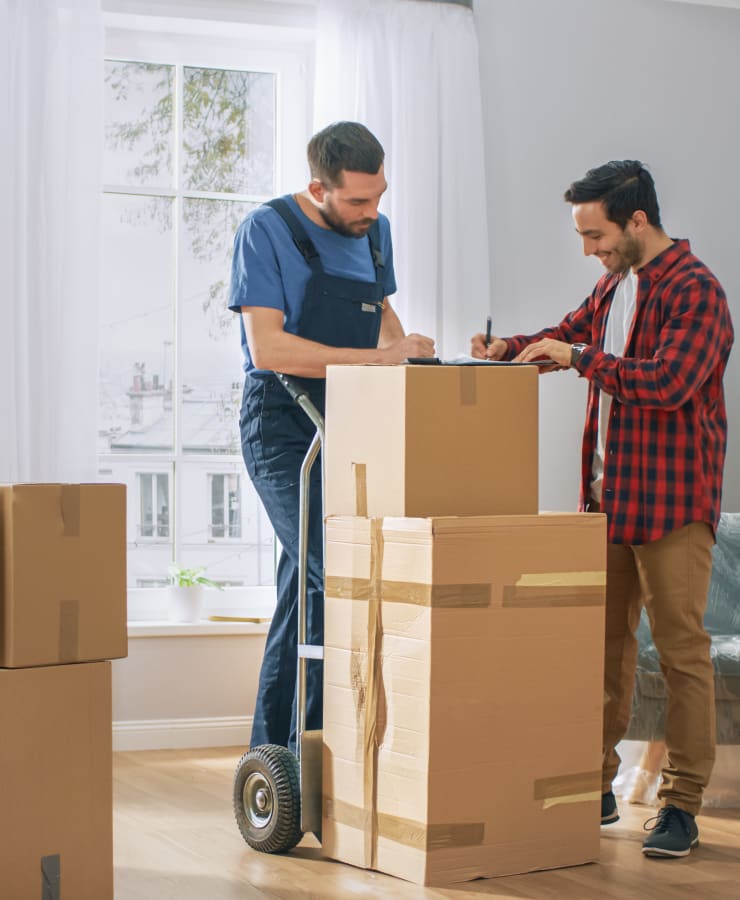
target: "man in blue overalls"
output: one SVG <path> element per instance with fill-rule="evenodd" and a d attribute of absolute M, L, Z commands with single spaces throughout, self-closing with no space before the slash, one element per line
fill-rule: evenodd
<path fill-rule="evenodd" d="M 264 744 L 295 745 L 295 694 L 297 651 L 298 480 L 301 464 L 314 434 L 314 426 L 273 375 L 276 371 L 297 377 L 323 415 L 327 364 L 397 364 L 409 357 L 434 356 L 434 341 L 418 334 L 406 335 L 387 298 L 396 291 L 389 221 L 377 209 L 387 186 L 383 170 L 384 152 L 376 138 L 359 123 L 339 122 L 329 126 L 311 138 L 307 149 L 311 180 L 306 191 L 271 201 L 250 212 L 236 233 L 229 309 L 240 313 L 246 376 L 240 424 L 243 455 L 247 470 L 282 546 L 277 573 L 277 604 L 266 642 L 251 739 L 251 748 Z M 323 644 L 323 540 L 321 478 L 318 463 L 312 471 L 307 574 L 307 642 Z M 321 662 L 307 661 L 306 727 L 310 730 L 322 727 L 322 693 Z"/>

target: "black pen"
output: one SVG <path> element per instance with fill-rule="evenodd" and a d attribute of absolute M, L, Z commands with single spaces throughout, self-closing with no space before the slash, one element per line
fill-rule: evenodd
<path fill-rule="evenodd" d="M 487 347 L 491 344 L 492 330 L 492 317 L 488 316 L 486 320 L 485 347 Z"/>

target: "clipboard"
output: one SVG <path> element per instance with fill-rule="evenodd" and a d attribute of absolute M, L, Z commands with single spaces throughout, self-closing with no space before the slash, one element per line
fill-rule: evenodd
<path fill-rule="evenodd" d="M 469 357 L 459 357 L 455 359 L 448 360 L 444 360 L 438 357 L 417 358 L 415 357 L 405 359 L 405 364 L 412 365 L 431 365 L 454 366 L 531 366 L 531 365 L 543 367 L 558 365 L 555 361 L 550 359 L 534 360 L 525 362 L 485 360 Z"/>

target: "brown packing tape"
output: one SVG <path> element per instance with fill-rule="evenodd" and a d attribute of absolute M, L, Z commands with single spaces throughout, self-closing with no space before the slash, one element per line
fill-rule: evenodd
<path fill-rule="evenodd" d="M 379 812 L 377 816 L 377 837 L 427 852 L 442 849 L 481 846 L 484 840 L 485 832 L 484 823 L 453 823 L 425 824 L 408 819 Z M 365 831 L 370 827 L 371 819 L 368 812 L 350 804 L 334 800 L 325 796 L 323 802 L 327 817 L 339 824 Z"/>
<path fill-rule="evenodd" d="M 475 405 L 477 402 L 477 379 L 476 367 L 472 366 L 459 366 L 459 395 L 461 406 Z"/>
<path fill-rule="evenodd" d="M 503 608 L 540 608 L 557 607 L 561 608 L 570 607 L 600 607 L 605 604 L 604 589 L 599 587 L 589 586 L 574 586 L 568 587 L 562 586 L 537 586 L 507 585 L 503 587 L 502 604 Z"/>
<path fill-rule="evenodd" d="M 457 608 L 461 609 L 484 608 L 490 606 L 491 596 L 491 585 L 486 583 L 476 584 L 423 585 L 402 582 L 384 581 L 381 588 L 383 601 L 413 604 L 427 606 L 437 609 L 442 608 Z"/>
<path fill-rule="evenodd" d="M 605 596 L 606 574 L 605 570 L 587 571 L 523 573 L 515 584 L 503 586 L 502 607 L 535 608 L 558 607 L 600 607 L 605 605 Z"/>
<path fill-rule="evenodd" d="M 367 690 L 363 732 L 364 736 L 363 769 L 364 778 L 363 801 L 364 810 L 369 817 L 370 825 L 364 832 L 364 857 L 366 866 L 375 869 L 377 862 L 377 835 L 378 831 L 377 808 L 377 765 L 378 759 L 381 680 L 382 674 L 380 661 L 382 648 L 382 627 L 380 593 L 380 583 L 382 574 L 383 546 L 382 519 L 374 519 L 371 523 L 370 546 L 371 551 L 368 605 L 368 657 Z"/>
<path fill-rule="evenodd" d="M 382 581 L 380 587 L 380 595 L 382 602 L 402 603 L 437 608 L 458 608 L 462 609 L 483 608 L 490 606 L 491 600 L 491 586 L 487 583 L 465 584 L 431 585 L 407 582 Z M 325 595 L 335 599 L 368 600 L 370 591 L 370 581 L 365 579 L 334 576 L 325 576 Z"/>
<path fill-rule="evenodd" d="M 355 478 L 355 513 L 358 517 L 367 518 L 367 468 L 366 464 L 352 462 L 352 465 Z"/>
<path fill-rule="evenodd" d="M 379 814 L 379 836 L 414 848 L 430 851 L 442 849 L 479 846 L 483 843 L 485 831 L 484 823 L 448 823 L 423 825 L 406 819 L 385 814 Z"/>
<path fill-rule="evenodd" d="M 369 579 L 334 576 L 326 575 L 324 588 L 325 596 L 337 599 L 368 600 L 370 592 L 370 583 Z"/>
<path fill-rule="evenodd" d="M 596 771 L 583 772 L 540 779 L 534 782 L 534 800 L 543 801 L 543 810 L 556 805 L 599 800 L 601 793 L 601 784 L 602 780 L 601 771 Z"/>
<path fill-rule="evenodd" d="M 367 811 L 356 806 L 323 794 L 322 802 L 324 813 L 328 819 L 349 827 L 364 831 L 370 826 L 370 815 Z"/>
<path fill-rule="evenodd" d="M 593 588 L 606 588 L 606 572 L 603 568 L 599 570 L 576 570 L 549 572 L 523 573 L 516 582 L 516 586 L 536 586 L 553 587 L 576 586 L 587 586 Z"/>
<path fill-rule="evenodd" d="M 402 603 L 437 608 L 485 608 L 491 606 L 491 585 L 487 583 L 432 585 L 408 582 L 382 581 L 380 587 L 380 595 L 383 602 Z M 600 607 L 605 604 L 605 588 L 598 584 L 568 584 L 566 579 L 563 584 L 516 584 L 503 586 L 501 606 L 505 608 Z M 325 576 L 325 595 L 335 599 L 368 600 L 370 591 L 369 579 L 334 576 Z"/>
<path fill-rule="evenodd" d="M 41 884 L 41 900 L 60 900 L 61 894 L 61 862 L 59 853 L 41 857 L 40 862 Z"/>
<path fill-rule="evenodd" d="M 61 512 L 63 524 L 63 532 L 65 537 L 78 537 L 80 533 L 81 506 L 80 485 L 65 484 L 61 486 Z"/>
<path fill-rule="evenodd" d="M 61 601 L 60 608 L 58 645 L 59 649 L 59 658 L 62 663 L 74 661 L 79 659 L 79 603 L 75 600 Z"/>

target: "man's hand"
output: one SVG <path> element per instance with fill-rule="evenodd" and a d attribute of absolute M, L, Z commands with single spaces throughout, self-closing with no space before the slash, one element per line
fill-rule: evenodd
<path fill-rule="evenodd" d="M 381 349 L 384 364 L 396 364 L 401 363 L 408 358 L 427 358 L 435 355 L 435 345 L 433 339 L 416 333 L 412 333 Z"/>
<path fill-rule="evenodd" d="M 488 359 L 496 361 L 503 359 L 507 351 L 508 344 L 505 340 L 492 336 L 489 345 L 486 347 L 486 336 L 482 333 L 478 333 L 471 338 L 471 348 L 470 355 L 475 358 L 484 359 Z"/>
<path fill-rule="evenodd" d="M 551 359 L 558 365 L 551 367 L 547 367 L 545 371 L 555 371 L 569 368 L 571 360 L 571 344 L 547 338 L 528 345 L 515 359 L 514 362 L 529 362 L 539 359 Z"/>

